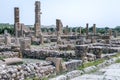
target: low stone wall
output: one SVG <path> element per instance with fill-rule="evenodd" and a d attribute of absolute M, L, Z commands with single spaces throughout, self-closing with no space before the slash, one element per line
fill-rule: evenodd
<path fill-rule="evenodd" d="M 10 58 L 15 57 L 19 57 L 19 53 L 17 52 L 7 51 L 5 52 L 0 52 L 0 57 L 3 58 Z"/>
<path fill-rule="evenodd" d="M 98 69 L 97 68 L 96 66 L 89 66 L 91 67 L 84 68 L 83 71 L 85 73 L 89 73 Z"/>
<path fill-rule="evenodd" d="M 76 69 L 80 66 L 82 65 L 82 61 L 80 60 L 72 60 L 70 61 L 62 63 L 66 65 L 65 66 L 67 70 L 67 71 L 71 71 Z"/>
<path fill-rule="evenodd" d="M 103 46 L 91 46 L 88 48 L 88 52 L 94 52 L 94 49 L 97 47 L 99 49 L 98 47 L 100 47 L 100 48 L 103 54 L 104 53 L 111 53 L 120 52 L 120 47 L 113 47 L 105 46 L 107 47 Z"/>
<path fill-rule="evenodd" d="M 2 36 L 0 36 L 0 45 L 3 44 L 4 44 L 4 37 Z"/>
<path fill-rule="evenodd" d="M 37 76 L 38 78 L 39 76 L 39 80 L 40 79 L 47 76 L 51 75 L 55 73 L 55 67 L 51 65 L 43 66 L 42 67 L 40 63 L 32 63 L 30 64 L 25 64 L 16 66 L 12 66 L 0 65 L 0 80 L 25 80 L 27 78 L 33 78 Z"/>
<path fill-rule="evenodd" d="M 67 78 L 67 80 L 74 78 L 83 74 L 83 71 L 78 70 L 74 70 L 74 71 L 69 72 L 65 75 Z"/>
<path fill-rule="evenodd" d="M 115 39 L 117 40 L 111 40 L 112 45 L 113 44 L 120 45 L 120 39 Z"/>
<path fill-rule="evenodd" d="M 0 46 L 0 52 L 3 51 L 11 51 L 11 47 L 9 46 Z"/>
<path fill-rule="evenodd" d="M 75 57 L 72 53 L 68 54 L 70 53 L 61 52 L 53 50 L 37 49 L 25 49 L 23 52 L 23 57 L 29 58 L 42 59 L 46 59 L 48 57 L 55 57 L 68 58 L 69 57 L 70 58 Z"/>
<path fill-rule="evenodd" d="M 73 45 L 59 45 L 59 50 L 75 50 L 75 46 Z"/>

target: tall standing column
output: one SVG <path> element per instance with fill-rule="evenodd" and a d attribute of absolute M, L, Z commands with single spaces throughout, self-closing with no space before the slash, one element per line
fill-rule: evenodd
<path fill-rule="evenodd" d="M 96 35 L 96 24 L 93 24 L 93 34 Z"/>
<path fill-rule="evenodd" d="M 82 27 L 79 28 L 80 35 L 81 35 L 82 29 Z"/>
<path fill-rule="evenodd" d="M 63 26 L 61 20 L 60 19 L 56 19 L 56 23 L 57 33 L 57 43 L 60 44 L 61 43 L 61 39 L 62 29 Z"/>
<path fill-rule="evenodd" d="M 66 25 L 65 29 L 65 33 L 63 34 L 68 35 L 68 25 Z"/>
<path fill-rule="evenodd" d="M 111 38 L 112 34 L 112 29 L 109 29 L 109 35 Z"/>
<path fill-rule="evenodd" d="M 35 32 L 35 36 L 38 37 L 39 35 L 40 33 L 41 35 L 41 22 L 40 17 L 41 19 L 41 14 L 40 9 L 41 11 L 40 7 L 41 5 L 40 1 L 36 1 L 35 4 L 35 26 L 34 24 Z"/>
<path fill-rule="evenodd" d="M 16 7 L 14 9 L 14 28 L 15 36 L 18 37 L 18 30 L 20 30 L 20 24 L 19 13 L 19 9 L 20 8 Z"/>
<path fill-rule="evenodd" d="M 89 26 L 88 28 L 89 24 L 87 22 L 86 24 L 86 36 L 87 40 L 88 38 Z"/>
<path fill-rule="evenodd" d="M 70 28 L 70 30 L 69 34 L 72 35 L 72 28 Z"/>
<path fill-rule="evenodd" d="M 89 29 L 88 31 L 89 27 L 88 29 L 89 24 L 87 22 L 86 24 L 86 36 L 88 36 L 88 35 Z"/>
<path fill-rule="evenodd" d="M 116 32 L 118 31 L 114 31 L 114 37 L 116 38 L 118 33 Z"/>
<path fill-rule="evenodd" d="M 22 22 L 21 27 L 21 35 L 22 37 L 26 34 L 24 34 L 24 28 L 25 26 Z"/>

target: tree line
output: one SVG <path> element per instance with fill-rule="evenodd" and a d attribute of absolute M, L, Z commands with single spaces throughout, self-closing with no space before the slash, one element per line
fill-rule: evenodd
<path fill-rule="evenodd" d="M 7 32 L 11 34 L 12 36 L 14 33 L 14 25 L 8 24 L 0 24 L 0 34 L 4 34 L 4 31 L 7 30 Z M 103 27 L 105 28 L 97 28 L 96 26 L 96 32 L 103 34 L 107 33 L 109 30 L 110 29 L 112 29 L 113 32 L 116 31 L 119 33 L 120 33 L 120 26 L 116 26 L 115 28 Z M 43 27 L 41 28 L 42 32 L 50 32 L 48 31 L 52 32 L 55 32 L 56 30 L 57 29 L 53 27 L 47 28 L 48 27 Z M 80 32 L 80 27 L 69 27 L 67 28 L 68 32 L 73 31 L 71 32 L 76 32 L 76 30 L 79 34 Z M 81 28 L 81 33 L 85 34 L 84 33 L 86 32 L 86 28 L 82 27 Z M 93 27 L 89 27 L 89 32 L 92 32 L 93 31 Z M 63 27 L 63 32 L 65 32 L 66 27 Z M 31 29 L 34 30 L 33 26 Z"/>

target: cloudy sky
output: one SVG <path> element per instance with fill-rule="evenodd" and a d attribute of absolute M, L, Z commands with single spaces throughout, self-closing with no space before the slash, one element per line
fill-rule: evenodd
<path fill-rule="evenodd" d="M 96 27 L 107 27 L 105 26 L 111 27 L 115 27 L 119 25 L 120 25 L 120 0 L 40 0 L 41 2 L 41 10 L 42 14 L 41 17 L 41 21 L 42 25 L 51 25 L 56 23 L 55 20 L 57 19 L 61 19 L 63 23 L 64 27 L 65 25 L 74 26 L 80 26 L 85 27 L 85 24 L 88 23 L 89 23 L 91 27 L 94 23 L 98 26 Z M 34 12 L 35 4 L 34 6 L 35 0 L 0 0 L 0 23 L 9 23 L 13 24 L 14 22 L 14 7 L 19 7 L 20 9 L 20 21 L 21 23 L 33 25 L 35 21 L 34 18 Z"/>

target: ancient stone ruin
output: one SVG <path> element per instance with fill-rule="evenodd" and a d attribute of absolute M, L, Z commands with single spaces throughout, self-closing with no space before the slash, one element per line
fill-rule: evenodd
<path fill-rule="evenodd" d="M 40 10 L 41 5 L 40 1 L 36 1 L 35 4 L 35 22 L 34 26 L 35 30 L 35 36 L 39 36 L 40 33 L 41 35 L 41 19 L 40 21 L 41 17 L 41 11 L 40 13 L 41 8 Z"/>
<path fill-rule="evenodd" d="M 14 11 L 14 35 L 10 35 L 5 29 L 4 34 L 0 34 L 0 80 L 25 80 L 30 78 L 31 79 L 38 77 L 39 80 L 43 80 L 47 77 L 48 78 L 52 76 L 57 76 L 61 74 L 66 73 L 67 74 L 60 76 L 59 79 L 55 79 L 57 80 L 69 80 L 74 77 L 82 75 L 84 73 L 88 73 L 104 66 L 104 65 L 108 65 L 113 63 L 116 61 L 111 59 L 115 55 L 120 52 L 120 42 L 119 33 L 115 31 L 112 29 L 106 30 L 108 31 L 104 34 L 97 32 L 98 30 L 95 23 L 90 29 L 89 26 L 90 26 L 87 22 L 85 28 L 78 26 L 80 27 L 67 27 L 70 25 L 68 25 L 64 27 L 61 19 L 56 19 L 55 22 L 55 27 L 48 28 L 50 27 L 48 25 L 47 28 L 42 27 L 41 22 L 41 5 L 40 1 L 35 1 L 35 22 L 33 26 L 34 27 L 28 27 L 23 23 L 20 22 L 20 8 L 15 6 Z M 91 62 L 97 61 L 105 58 L 109 61 L 109 64 L 107 61 L 99 65 L 95 65 L 88 67 L 83 68 L 85 69 L 79 70 L 78 69 L 79 67 L 84 66 L 84 64 Z M 110 59 L 112 63 L 108 60 L 108 59 Z M 91 31 L 89 30 L 92 29 Z"/>

